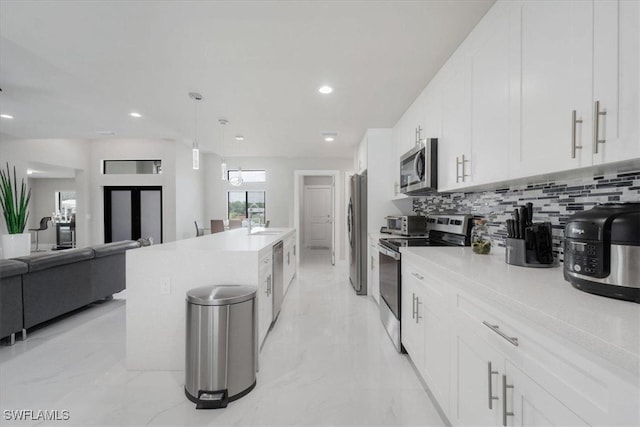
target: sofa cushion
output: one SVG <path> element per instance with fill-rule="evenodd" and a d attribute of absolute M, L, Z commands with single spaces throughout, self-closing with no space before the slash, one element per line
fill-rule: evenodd
<path fill-rule="evenodd" d="M 58 266 L 75 263 L 81 261 L 93 259 L 95 254 L 92 248 L 78 248 L 76 249 L 49 252 L 42 254 L 36 254 L 29 256 L 16 258 L 14 259 L 25 263 L 29 266 L 29 272 L 35 272 Z"/>
<path fill-rule="evenodd" d="M 14 259 L 2 259 L 0 262 L 0 278 L 7 278 L 20 275 L 28 272 L 28 265 L 23 262 L 18 261 Z"/>
<path fill-rule="evenodd" d="M 136 241 L 129 240 L 121 241 L 98 245 L 90 247 L 95 251 L 95 258 L 99 258 L 125 252 L 126 250 L 139 248 L 141 244 Z"/>

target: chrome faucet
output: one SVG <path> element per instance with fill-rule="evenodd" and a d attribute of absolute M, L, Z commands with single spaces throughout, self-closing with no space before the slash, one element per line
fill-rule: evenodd
<path fill-rule="evenodd" d="M 248 208 L 248 234 L 251 234 L 252 232 L 252 214 L 255 213 L 262 212 L 262 209 L 260 208 L 259 208 L 252 207 Z"/>

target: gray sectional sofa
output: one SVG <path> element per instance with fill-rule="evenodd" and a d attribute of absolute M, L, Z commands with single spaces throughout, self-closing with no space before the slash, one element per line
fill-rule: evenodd
<path fill-rule="evenodd" d="M 125 269 L 125 251 L 140 247 L 139 243 L 134 241 L 122 241 L 90 247 L 38 254 L 7 260 L 0 260 L 0 338 L 10 337 L 10 343 L 14 342 L 16 333 L 22 331 L 25 338 L 25 330 L 99 300 L 110 297 L 126 288 Z"/>

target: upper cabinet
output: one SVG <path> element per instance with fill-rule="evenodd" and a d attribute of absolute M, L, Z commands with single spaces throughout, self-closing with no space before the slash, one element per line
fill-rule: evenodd
<path fill-rule="evenodd" d="M 593 153 L 593 164 L 607 163 L 640 157 L 639 109 L 640 93 L 639 87 L 640 79 L 639 57 L 640 51 L 640 1 L 621 1 L 597 0 L 594 4 L 594 60 L 592 117 L 596 116 L 596 101 L 600 112 L 597 137 L 593 134 L 589 153 Z"/>
<path fill-rule="evenodd" d="M 520 137 L 512 152 L 510 167 L 512 178 L 548 173 L 636 158 L 640 155 L 638 140 L 638 50 L 639 46 L 638 27 L 640 20 L 637 1 L 598 0 L 592 1 L 535 2 L 529 1 L 519 3 L 520 19 L 511 21 L 513 26 L 520 25 L 520 87 L 517 113 L 520 118 Z"/>
<path fill-rule="evenodd" d="M 410 148 L 415 140 L 415 128 L 423 129 L 422 137 L 438 137 L 438 190 L 453 191 L 467 187 L 633 159 L 640 158 L 639 106 L 640 2 L 623 0 L 526 1 L 499 1 L 492 7 L 394 127 L 393 139 L 396 150 L 393 168 L 397 175 L 399 157 Z"/>

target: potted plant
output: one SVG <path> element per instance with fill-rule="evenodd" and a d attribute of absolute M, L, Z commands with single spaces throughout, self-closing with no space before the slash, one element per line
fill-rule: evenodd
<path fill-rule="evenodd" d="M 29 214 L 28 209 L 31 194 L 31 190 L 27 188 L 23 178 L 21 182 L 20 192 L 18 194 L 16 170 L 14 165 L 12 178 L 8 162 L 6 166 L 6 171 L 0 169 L 0 204 L 6 224 L 8 234 L 2 235 L 2 245 L 4 258 L 11 258 L 29 255 L 30 251 L 30 233 L 24 233 Z"/>

